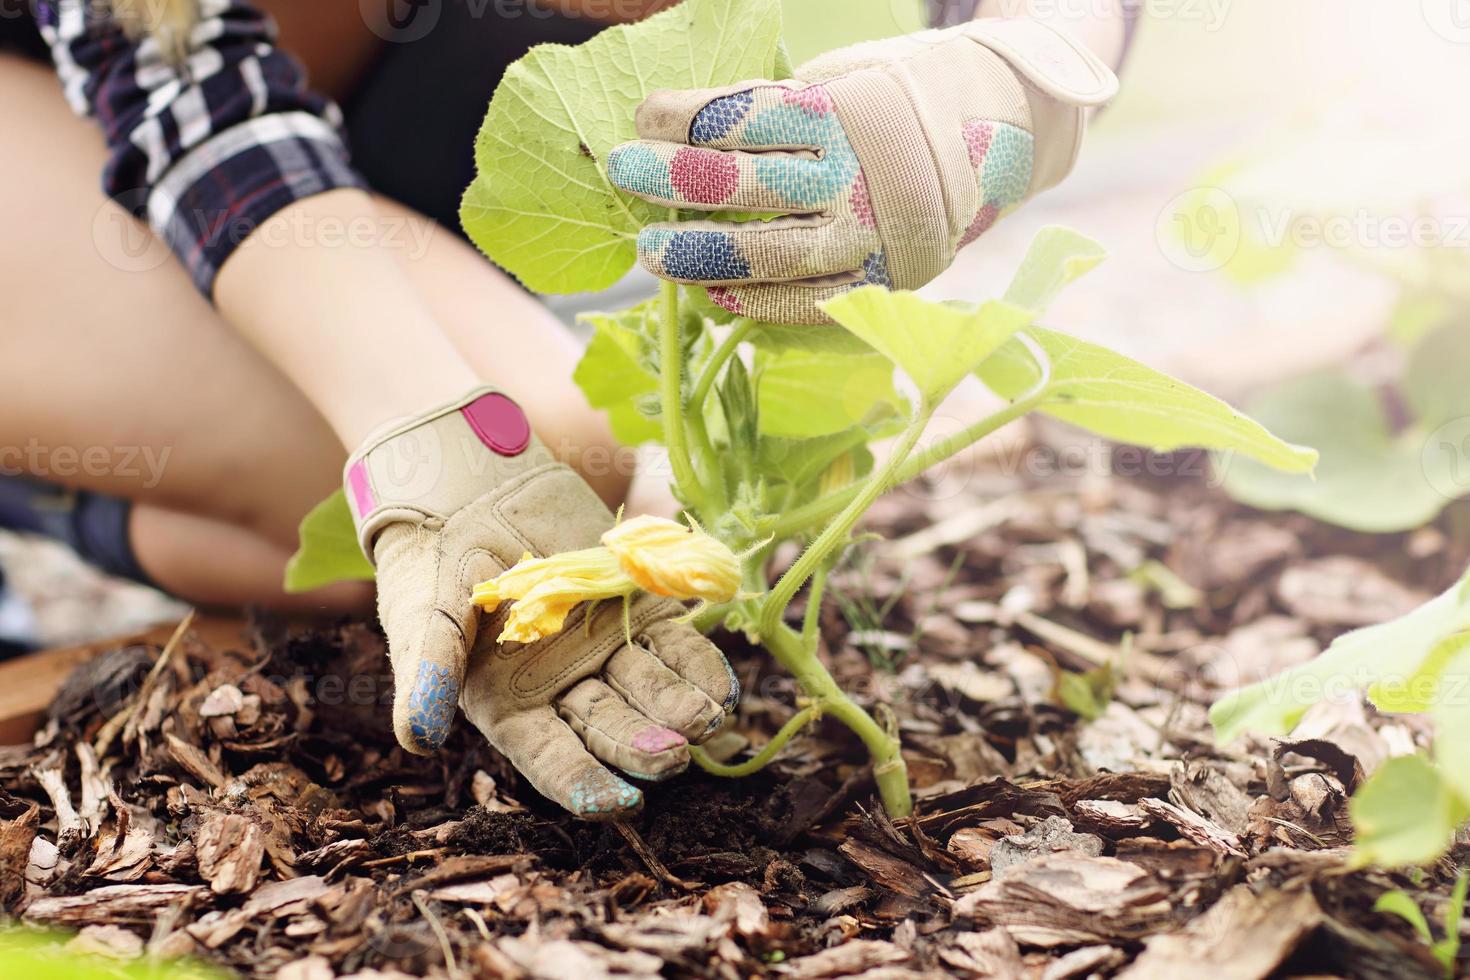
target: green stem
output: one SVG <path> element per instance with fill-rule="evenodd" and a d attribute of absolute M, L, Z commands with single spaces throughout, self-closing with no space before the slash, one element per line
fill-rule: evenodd
<path fill-rule="evenodd" d="M 681 391 L 682 377 L 682 347 L 680 341 L 679 296 L 677 283 L 664 281 L 661 287 L 662 306 L 659 327 L 660 361 L 660 390 L 663 433 L 676 488 L 684 502 L 698 511 L 703 511 L 704 490 L 696 478 L 689 451 Z"/>
<path fill-rule="evenodd" d="M 747 319 L 741 319 L 716 349 L 703 370 L 691 394 L 688 404 L 688 413 L 702 417 L 703 408 L 709 394 L 717 380 L 720 372 L 742 343 L 755 327 L 754 321 Z"/>
<path fill-rule="evenodd" d="M 780 625 L 784 612 L 797 592 L 816 571 L 846 542 L 857 523 L 877 499 L 898 481 L 905 462 L 916 445 L 933 413 L 933 408 L 925 405 L 910 423 L 884 464 L 859 485 L 856 494 L 774 586 L 764 601 L 760 623 L 760 633 L 763 639 Z"/>
<path fill-rule="evenodd" d="M 854 732 L 865 745 L 872 761 L 875 781 L 886 811 L 894 819 L 908 816 L 913 808 L 906 769 L 899 740 L 887 731 L 842 691 L 817 657 L 814 648 L 808 647 L 794 630 L 782 624 L 775 631 L 762 635 L 762 643 L 773 656 L 795 676 L 802 688 L 824 715 L 836 718 Z"/>
<path fill-rule="evenodd" d="M 830 564 L 824 564 L 814 574 L 808 596 L 801 634 L 803 644 L 814 651 L 818 641 L 818 633 L 820 626 L 820 612 L 828 576 L 831 569 Z"/>
<path fill-rule="evenodd" d="M 704 520 L 707 515 L 723 513 L 728 505 L 728 495 L 725 481 L 719 467 L 719 458 L 714 449 L 702 411 L 697 412 L 691 407 L 686 409 L 685 423 L 694 447 L 694 466 L 705 496 L 704 511 L 698 508 L 700 519 Z"/>
<path fill-rule="evenodd" d="M 729 778 L 742 778 L 753 774 L 768 765 L 785 745 L 807 725 L 821 716 L 821 707 L 813 702 L 796 713 L 754 757 L 738 765 L 727 765 L 715 761 L 701 748 L 693 745 L 690 749 L 691 757 L 700 768 L 714 775 Z"/>
<path fill-rule="evenodd" d="M 895 485 L 908 481 L 1033 410 L 1044 398 L 1044 391 L 1022 399 L 958 432 L 902 463 L 897 470 Z M 841 511 L 864 489 L 865 484 L 853 484 L 829 495 L 787 512 L 764 530 L 778 540 L 794 537 L 830 518 Z"/>

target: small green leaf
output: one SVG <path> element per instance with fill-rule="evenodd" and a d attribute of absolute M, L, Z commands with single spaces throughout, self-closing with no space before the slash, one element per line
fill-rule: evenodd
<path fill-rule="evenodd" d="M 976 308 L 930 301 L 910 292 L 892 292 L 880 286 L 866 286 L 829 300 L 823 307 L 837 322 L 884 355 L 908 375 L 930 405 L 934 405 L 1020 329 L 1035 319 L 1032 311 L 1001 301 L 989 301 Z"/>
<path fill-rule="evenodd" d="M 1466 601 L 1470 583 L 1469 575 L 1446 592 L 1398 619 L 1346 633 L 1333 642 L 1326 651 L 1307 663 L 1224 696 L 1211 707 L 1210 719 L 1223 745 L 1248 731 L 1270 736 L 1287 735 L 1309 707 L 1330 696 L 1340 696 L 1381 684 L 1386 680 L 1412 678 L 1445 638 L 1470 628 L 1470 602 Z"/>
<path fill-rule="evenodd" d="M 1425 864 L 1434 860 L 1444 851 L 1459 826 L 1470 814 L 1470 807 L 1442 778 L 1426 757 L 1415 755 L 1388 759 L 1364 784 L 1350 802 L 1350 812 L 1356 832 L 1354 862 L 1360 866 L 1372 864 L 1390 867 Z"/>
<path fill-rule="evenodd" d="M 1103 262 L 1107 257 L 1107 252 L 1100 244 L 1076 231 L 1062 226 L 1046 226 L 1038 232 L 1003 298 L 1011 304 L 1040 313 L 1046 309 L 1061 290 Z"/>
<path fill-rule="evenodd" d="M 1105 348 L 1033 325 L 1025 331 L 1046 355 L 1050 370 L 1042 412 L 1105 437 L 1163 452 L 1192 446 L 1240 453 L 1287 472 L 1309 473 L 1317 461 L 1317 451 L 1288 443 L 1217 398 Z M 1014 339 L 981 365 L 977 375 L 996 393 L 1012 401 L 1025 395 L 1043 379 L 1042 369 L 1024 343 Z"/>
<path fill-rule="evenodd" d="M 658 392 L 658 378 L 647 368 L 651 355 L 650 343 L 643 328 L 644 308 L 639 307 L 621 314 L 585 314 L 578 319 L 593 327 L 594 335 L 572 376 L 591 406 L 607 412 L 615 436 L 626 445 L 636 445 L 662 437 L 660 422 L 644 413 L 641 406 Z"/>
<path fill-rule="evenodd" d="M 759 428 L 763 435 L 799 438 L 823 436 L 844 431 L 869 419 L 885 407 L 905 411 L 904 401 L 893 386 L 892 366 L 882 355 L 837 356 L 795 350 L 779 355 L 763 355 L 757 359 Z"/>
<path fill-rule="evenodd" d="M 1470 877 L 1463 870 L 1457 878 L 1448 903 L 1444 928 L 1445 938 L 1434 945 L 1433 950 L 1436 956 L 1445 967 L 1447 977 L 1453 977 L 1461 946 L 1460 933 L 1467 893 L 1470 888 Z"/>
<path fill-rule="evenodd" d="M 745 466 L 749 466 L 757 451 L 758 411 L 750 377 L 743 360 L 735 356 L 730 361 L 718 390 L 719 399 L 723 410 L 730 450 L 734 458 L 730 462 Z"/>
<path fill-rule="evenodd" d="M 1396 915 L 1411 925 L 1415 931 L 1426 944 L 1433 943 L 1433 936 L 1422 910 L 1409 894 L 1401 890 L 1393 890 L 1381 894 L 1373 906 L 1374 911 Z"/>
<path fill-rule="evenodd" d="M 300 523 L 298 551 L 289 559 L 285 573 L 284 589 L 289 593 L 304 593 L 342 581 L 372 581 L 376 573 L 363 554 L 344 492 L 338 490 L 313 508 Z"/>
<path fill-rule="evenodd" d="M 1110 664 L 1081 673 L 1059 670 L 1056 679 L 1056 698 L 1065 707 L 1087 721 L 1095 721 L 1103 716 L 1114 696 L 1117 680 L 1116 673 Z"/>
<path fill-rule="evenodd" d="M 1251 415 L 1285 438 L 1317 447 L 1322 458 L 1314 479 L 1284 474 L 1244 459 L 1217 460 L 1225 491 L 1238 501 L 1265 510 L 1295 510 L 1339 526 L 1366 533 L 1391 533 L 1420 527 L 1432 520 L 1451 500 L 1439 488 L 1451 474 L 1425 468 L 1453 462 L 1459 456 L 1424 454 L 1423 435 L 1412 431 L 1394 437 L 1379 394 L 1338 371 L 1325 371 L 1284 382 L 1257 397 L 1247 406 Z"/>
<path fill-rule="evenodd" d="M 477 176 L 465 193 L 460 214 L 465 232 L 488 256 L 535 291 L 554 293 L 596 291 L 615 284 L 636 262 L 636 237 L 641 226 L 667 217 L 667 210 L 614 191 L 602 167 L 611 148 L 637 137 L 634 121 L 637 106 L 655 89 L 705 88 L 776 75 L 781 27 L 780 0 L 689 0 L 635 24 L 612 26 L 581 46 L 541 45 L 510 67 L 494 95 L 475 145 Z"/>

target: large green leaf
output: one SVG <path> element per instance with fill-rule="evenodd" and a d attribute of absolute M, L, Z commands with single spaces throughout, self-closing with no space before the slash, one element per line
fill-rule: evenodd
<path fill-rule="evenodd" d="M 991 301 L 976 307 L 934 302 L 909 292 L 892 292 L 880 286 L 865 286 L 828 301 L 823 308 L 842 326 L 881 353 L 912 380 L 928 403 L 934 406 L 962 380 L 1036 315 L 1029 310 L 1003 301 Z"/>
<path fill-rule="evenodd" d="M 843 355 L 870 354 L 874 352 L 872 347 L 846 330 L 829 326 L 787 325 L 767 323 L 757 323 L 749 336 L 750 342 L 759 350 L 776 353 L 795 350 L 824 354 Z"/>
<path fill-rule="evenodd" d="M 376 572 L 362 553 L 344 491 L 338 490 L 313 508 L 300 523 L 298 551 L 289 559 L 285 574 L 284 589 L 291 593 L 308 592 L 341 581 L 372 581 Z"/>
<path fill-rule="evenodd" d="M 592 407 L 607 412 L 615 437 L 625 445 L 636 445 L 661 437 L 661 424 L 644 411 L 644 405 L 657 403 L 658 379 L 650 369 L 651 345 L 643 324 L 645 313 L 641 307 L 619 314 L 585 314 L 580 319 L 594 328 L 593 336 L 573 375 Z"/>
<path fill-rule="evenodd" d="M 1244 459 L 1217 460 L 1216 467 L 1222 471 L 1224 489 L 1237 500 L 1263 510 L 1295 510 L 1343 527 L 1370 533 L 1389 533 L 1419 527 L 1433 519 L 1450 501 L 1427 475 L 1422 433 L 1391 434 L 1383 403 L 1376 392 L 1341 373 L 1328 371 L 1295 379 L 1275 387 L 1248 403 L 1251 415 L 1286 438 L 1316 447 L 1322 455 L 1315 479 L 1288 475 Z M 1436 456 L 1429 456 L 1426 463 L 1433 466 Z M 1439 456 L 1447 464 L 1453 457 Z"/>
<path fill-rule="evenodd" d="M 636 24 L 613 26 L 581 46 L 541 45 L 510 67 L 496 90 L 474 148 L 478 174 L 464 195 L 460 216 L 466 232 L 487 255 L 537 292 L 560 293 L 601 290 L 616 283 L 636 262 L 636 235 L 642 226 L 665 217 L 668 212 L 614 191 L 601 166 L 611 148 L 636 137 L 634 118 L 637 107 L 653 89 L 716 87 L 745 79 L 772 77 L 776 73 L 781 27 L 780 0 L 689 0 Z"/>
<path fill-rule="evenodd" d="M 1108 438 L 1161 451 L 1198 447 L 1239 453 L 1288 472 L 1309 472 L 1318 460 L 1315 450 L 1287 443 L 1224 402 L 1178 380 L 1104 348 L 1061 333 L 1033 326 L 1024 331 L 1044 353 L 1049 365 L 1042 412 Z M 1012 340 L 980 366 L 977 374 L 996 393 L 1012 401 L 1029 393 L 1043 380 L 1043 368 L 1020 338 Z"/>
<path fill-rule="evenodd" d="M 1470 418 L 1470 386 L 1467 382 L 1466 370 L 1470 363 L 1470 328 L 1457 325 L 1431 331 L 1425 335 L 1413 350 L 1406 367 L 1401 385 L 1406 403 L 1416 416 L 1422 429 L 1431 430 L 1449 422 Z"/>
<path fill-rule="evenodd" d="M 894 387 L 892 364 L 878 353 L 853 356 L 832 355 L 802 350 L 791 350 L 777 355 L 761 354 L 757 360 L 759 424 L 762 435 L 796 438 L 808 438 L 840 433 L 885 412 L 906 411 L 907 406 Z"/>
<path fill-rule="evenodd" d="M 821 53 L 859 42 L 905 35 L 928 27 L 925 0 L 784 0 L 785 40 L 793 61 L 799 64 Z"/>
<path fill-rule="evenodd" d="M 1211 706 L 1210 719 L 1222 744 L 1248 731 L 1266 735 L 1287 735 L 1309 707 L 1328 697 L 1374 688 L 1387 706 L 1402 707 L 1402 694 L 1395 693 L 1395 684 L 1406 684 L 1417 675 L 1444 640 L 1470 627 L 1470 575 L 1446 592 L 1399 619 L 1346 633 L 1315 659 L 1266 680 L 1228 694 Z"/>
<path fill-rule="evenodd" d="M 817 481 L 838 457 L 865 446 L 875 438 L 875 433 L 865 426 L 855 426 L 846 430 L 819 437 L 801 439 L 769 436 L 761 437 L 756 463 L 759 472 L 774 482 L 800 487 Z"/>
<path fill-rule="evenodd" d="M 1414 415 L 1410 425 L 1395 433 L 1384 399 L 1373 389 L 1334 369 L 1286 381 L 1262 393 L 1248 405 L 1251 414 L 1283 437 L 1315 446 L 1323 455 L 1315 481 L 1276 474 L 1247 461 L 1232 460 L 1224 470 L 1224 488 L 1237 500 L 1267 510 L 1295 510 L 1346 528 L 1371 533 L 1392 533 L 1420 527 L 1434 519 L 1447 504 L 1470 491 L 1470 385 L 1464 384 L 1464 365 L 1470 362 L 1470 329 L 1457 326 L 1439 329 L 1422 338 L 1411 355 L 1400 383 L 1403 404 Z"/>

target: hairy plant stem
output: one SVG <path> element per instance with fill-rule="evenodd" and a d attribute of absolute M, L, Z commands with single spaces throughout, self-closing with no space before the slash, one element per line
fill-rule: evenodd
<path fill-rule="evenodd" d="M 833 562 L 828 562 L 817 569 L 813 576 L 807 602 L 801 633 L 803 643 L 815 649 L 819 633 L 821 604 L 824 598 L 827 581 Z"/>
<path fill-rule="evenodd" d="M 818 658 L 815 645 L 806 643 L 799 634 L 783 623 L 777 629 L 761 636 L 761 643 L 794 677 L 822 715 L 836 718 L 854 732 L 864 744 L 872 762 L 875 781 L 886 812 L 895 819 L 908 816 L 913 808 L 905 762 L 902 757 L 899 739 L 889 732 L 844 693 Z"/>
<path fill-rule="evenodd" d="M 867 479 L 786 514 L 769 529 L 773 543 L 792 538 L 822 521 L 839 515 L 774 588 L 790 593 L 783 601 L 774 590 L 762 600 L 749 599 L 707 608 L 694 619 L 701 630 L 713 629 L 733 612 L 743 609 L 745 622 L 758 625 L 758 640 L 796 679 L 812 702 L 806 709 L 839 719 L 859 736 L 872 757 L 876 784 L 887 812 L 894 817 L 907 816 L 913 807 L 899 740 L 843 693 L 817 656 L 819 610 L 831 561 L 861 516 L 883 492 L 918 475 L 1034 409 L 1046 397 L 1046 383 L 1039 383 L 1034 390 L 1015 402 L 910 458 L 933 410 L 922 411 L 904 432 L 884 467 Z M 757 756 L 737 766 L 723 766 L 696 749 L 693 758 L 703 769 L 717 775 L 745 776 L 767 765 L 800 728 L 797 714 Z M 813 581 L 801 633 L 797 633 L 781 621 L 786 607 L 808 577 Z M 764 563 L 751 561 L 756 570 Z"/>
<path fill-rule="evenodd" d="M 659 327 L 660 365 L 660 394 L 663 434 L 677 491 L 682 500 L 697 511 L 703 511 L 707 502 L 704 488 L 696 477 L 689 450 L 682 393 L 682 372 L 683 366 L 678 284 L 664 281 L 661 288 L 661 313 Z"/>
<path fill-rule="evenodd" d="M 722 343 L 718 346 L 705 366 L 690 396 L 687 411 L 692 415 L 702 416 L 704 406 L 709 394 L 717 380 L 720 372 L 754 328 L 754 321 L 747 319 L 740 319 L 735 325 Z"/>
<path fill-rule="evenodd" d="M 934 408 L 926 404 L 917 413 L 899 439 L 887 461 L 856 488 L 855 495 L 773 587 L 764 601 L 759 622 L 759 631 L 762 641 L 780 625 L 786 608 L 805 582 L 846 543 L 854 527 L 875 501 L 901 479 L 901 471 L 933 414 Z"/>

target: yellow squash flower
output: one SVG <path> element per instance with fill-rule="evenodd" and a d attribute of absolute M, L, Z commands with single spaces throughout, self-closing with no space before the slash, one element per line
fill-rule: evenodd
<path fill-rule="evenodd" d="M 504 602 L 514 602 L 498 641 L 532 643 L 561 632 L 571 611 L 582 602 L 628 597 L 639 590 L 684 601 L 729 602 L 737 596 L 741 582 L 740 560 L 729 548 L 703 531 L 661 518 L 642 516 L 620 524 L 602 536 L 603 546 L 539 559 L 527 554 L 514 567 L 474 588 L 473 601 L 486 612 L 495 612 Z"/>
<path fill-rule="evenodd" d="M 473 601 L 487 612 L 494 612 L 506 601 L 515 601 L 499 639 L 503 642 L 531 643 L 560 632 L 573 609 L 582 602 L 628 596 L 637 589 L 636 583 L 622 571 L 615 557 L 606 548 L 595 548 L 537 559 L 527 553 L 520 562 L 496 578 L 480 584 L 474 589 Z"/>
<path fill-rule="evenodd" d="M 715 603 L 730 602 L 738 595 L 742 578 L 740 560 L 728 547 L 698 527 L 691 529 L 674 521 L 646 515 L 623 522 L 602 536 L 601 541 L 617 558 L 624 572 L 645 591 L 685 601 L 698 600 Z"/>

